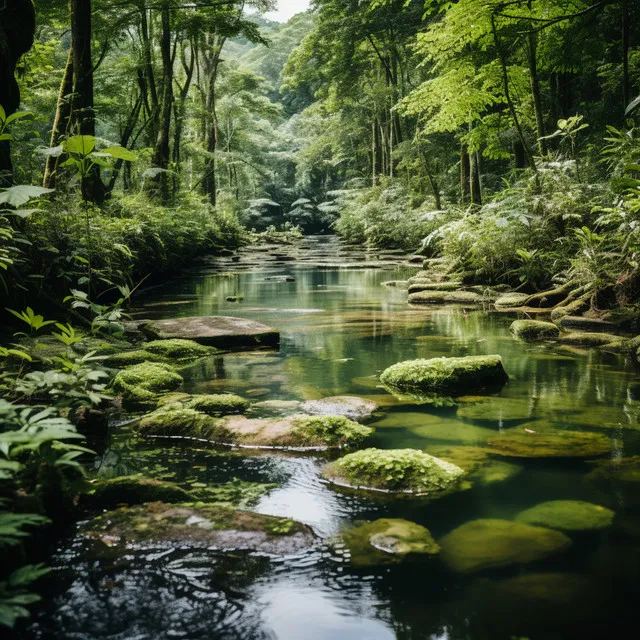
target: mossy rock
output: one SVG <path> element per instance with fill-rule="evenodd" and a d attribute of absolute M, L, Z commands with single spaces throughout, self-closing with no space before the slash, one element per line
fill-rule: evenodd
<path fill-rule="evenodd" d="M 488 450 L 494 454 L 507 457 L 526 458 L 582 458 L 595 457 L 608 453 L 611 449 L 611 441 L 602 434 L 576 431 L 526 432 L 520 428 L 515 428 L 504 432 L 490 439 L 487 444 Z"/>
<path fill-rule="evenodd" d="M 471 291 L 465 291 L 461 290 L 453 291 L 431 290 L 425 290 L 418 292 L 409 294 L 408 300 L 410 304 L 461 304 L 476 305 L 481 304 L 485 299 L 482 295 Z"/>
<path fill-rule="evenodd" d="M 604 333 L 576 332 L 561 335 L 558 341 L 561 344 L 572 346 L 577 346 L 591 348 L 605 347 L 613 343 L 617 343 L 621 341 L 620 336 Z"/>
<path fill-rule="evenodd" d="M 536 404 L 534 400 L 518 398 L 490 397 L 480 401 L 462 404 L 458 409 L 456 417 L 479 423 L 485 427 L 500 428 L 511 426 L 531 420 L 536 410 Z"/>
<path fill-rule="evenodd" d="M 116 368 L 123 368 L 131 366 L 150 362 L 151 363 L 166 362 L 164 359 L 156 357 L 152 354 L 142 349 L 136 349 L 138 350 L 126 351 L 111 355 L 105 360 L 105 364 L 109 367 Z"/>
<path fill-rule="evenodd" d="M 378 405 L 374 402 L 370 400 L 353 396 L 334 396 L 316 400 L 305 401 L 301 406 L 301 411 L 313 415 L 324 415 L 343 416 L 352 420 L 360 422 L 364 422 L 372 418 L 374 414 L 378 409 Z"/>
<path fill-rule="evenodd" d="M 407 559 L 414 561 L 419 557 L 432 557 L 437 555 L 440 549 L 428 529 L 417 524 L 403 519 L 394 519 L 384 518 L 375 521 L 354 526 L 342 533 L 342 538 L 350 554 L 351 563 L 355 566 L 360 567 L 379 566 L 397 564 Z"/>
<path fill-rule="evenodd" d="M 178 393 L 172 393 L 162 397 L 158 403 L 158 407 L 174 405 L 179 405 L 184 408 L 194 410 L 212 416 L 220 416 L 237 414 L 241 414 L 247 411 L 251 404 L 243 398 L 235 394 L 204 394 L 194 395 Z"/>
<path fill-rule="evenodd" d="M 94 519 L 80 529 L 82 534 L 99 542 L 108 537 L 110 545 L 124 549 L 157 545 L 232 550 L 246 550 L 277 555 L 287 555 L 307 549 L 314 544 L 314 535 L 307 526 L 289 519 L 275 517 L 239 510 L 227 506 L 201 503 L 173 505 L 157 502 L 141 506 L 122 508 L 108 512 Z"/>
<path fill-rule="evenodd" d="M 411 493 L 436 496 L 456 489 L 465 472 L 455 465 L 414 449 L 383 450 L 371 448 L 349 454 L 327 465 L 323 470 L 323 476 L 334 484 L 365 490 L 375 490 L 393 493 Z"/>
<path fill-rule="evenodd" d="M 515 308 L 525 306 L 531 295 L 515 292 L 509 292 L 501 295 L 496 299 L 495 304 L 496 307 L 511 308 Z"/>
<path fill-rule="evenodd" d="M 169 405 L 144 416 L 134 427 L 134 432 L 143 437 L 155 436 L 192 438 L 215 441 L 226 441 L 233 436 L 224 426 L 222 421 L 199 411 L 179 405 Z"/>
<path fill-rule="evenodd" d="M 130 408 L 139 408 L 155 404 L 158 395 L 176 390 L 183 382 L 183 378 L 168 365 L 159 363 L 141 363 L 127 368 L 117 373 L 112 383 L 114 390 L 122 394 L 124 406 Z"/>
<path fill-rule="evenodd" d="M 542 526 L 566 532 L 577 531 L 589 531 L 606 529 L 611 526 L 615 512 L 602 506 L 583 501 L 571 500 L 557 500 L 543 503 L 521 512 L 515 517 L 516 521 L 531 525 Z"/>
<path fill-rule="evenodd" d="M 191 340 L 181 339 L 167 339 L 163 340 L 157 340 L 149 342 L 144 345 L 144 350 L 158 356 L 171 360 L 180 362 L 191 361 L 201 358 L 211 356 L 219 351 L 215 348 L 203 345 Z"/>
<path fill-rule="evenodd" d="M 426 291 L 438 291 L 447 292 L 458 291 L 463 283 L 459 282 L 429 282 L 427 283 L 413 283 L 408 287 L 409 294 L 418 293 Z"/>
<path fill-rule="evenodd" d="M 635 490 L 640 483 L 640 455 L 627 457 L 603 460 L 592 463 L 594 468 L 586 477 L 588 481 L 604 484 L 609 484 L 627 486 Z"/>
<path fill-rule="evenodd" d="M 94 508 L 114 508 L 122 504 L 133 505 L 159 501 L 167 503 L 179 503 L 188 502 L 193 499 L 190 493 L 173 483 L 161 481 L 149 478 L 136 476 L 125 476 L 103 480 L 99 480 L 92 484 L 92 488 L 86 497 L 86 502 Z"/>
<path fill-rule="evenodd" d="M 564 533 L 541 527 L 537 527 L 526 524 L 497 519 L 480 519 L 464 524 L 442 538 L 439 542 L 441 549 L 441 556 L 446 565 L 455 572 L 464 574 L 517 565 L 524 565 L 541 560 L 568 549 L 572 542 Z"/>
<path fill-rule="evenodd" d="M 516 320 L 510 326 L 510 332 L 517 338 L 529 342 L 553 339 L 559 337 L 559 329 L 554 323 L 535 320 Z"/>
<path fill-rule="evenodd" d="M 359 445 L 373 433 L 373 429 L 350 420 L 342 416 L 317 416 L 293 415 L 293 416 L 270 419 L 252 419 L 239 416 L 231 416 L 224 419 L 224 428 L 230 433 L 230 439 L 226 442 L 249 447 L 297 448 L 322 449 L 327 448 L 354 447 Z"/>
<path fill-rule="evenodd" d="M 392 391 L 411 393 L 427 393 L 460 395 L 473 391 L 504 385 L 509 379 L 499 355 L 488 355 L 486 356 L 476 356 L 424 359 L 401 362 L 386 369 L 380 377 L 381 382 Z"/>

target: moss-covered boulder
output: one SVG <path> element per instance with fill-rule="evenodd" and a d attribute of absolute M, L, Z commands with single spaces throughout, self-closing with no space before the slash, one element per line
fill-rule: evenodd
<path fill-rule="evenodd" d="M 175 339 L 156 340 L 148 342 L 144 345 L 144 350 L 153 354 L 172 361 L 182 362 L 186 362 L 213 355 L 217 353 L 217 349 L 200 344 L 192 340 L 173 338 Z"/>
<path fill-rule="evenodd" d="M 515 428 L 496 435 L 488 441 L 487 447 L 490 452 L 501 456 L 523 458 L 582 458 L 595 457 L 608 453 L 611 448 L 611 441 L 604 435 L 590 432 L 570 431 L 561 430 L 555 431 L 534 432 L 530 433 L 520 428 Z"/>
<path fill-rule="evenodd" d="M 596 348 L 605 347 L 609 345 L 620 343 L 621 337 L 613 334 L 603 333 L 577 332 L 572 332 L 561 336 L 558 341 L 561 344 L 572 346 L 576 346 L 588 348 Z"/>
<path fill-rule="evenodd" d="M 183 382 L 183 378 L 168 365 L 159 363 L 149 363 L 145 362 L 125 369 L 117 373 L 112 383 L 113 389 L 122 394 L 124 406 L 128 408 L 139 408 L 154 405 L 158 395 L 176 390 Z"/>
<path fill-rule="evenodd" d="M 631 488 L 635 491 L 640 484 L 640 455 L 618 458 L 606 459 L 591 463 L 594 469 L 586 476 L 588 480 L 599 484 L 619 486 Z"/>
<path fill-rule="evenodd" d="M 312 400 L 304 402 L 300 407 L 302 412 L 314 415 L 324 415 L 343 416 L 359 422 L 364 422 L 372 418 L 374 414 L 378 409 L 378 405 L 374 402 L 370 400 L 353 396 L 333 396 L 317 400 Z"/>
<path fill-rule="evenodd" d="M 442 538 L 439 542 L 441 549 L 441 556 L 446 565 L 454 571 L 462 574 L 516 565 L 523 565 L 538 561 L 565 550 L 571 545 L 571 540 L 561 532 L 521 523 L 497 519 L 480 519 L 464 524 Z"/>
<path fill-rule="evenodd" d="M 553 339 L 559 336 L 559 329 L 554 323 L 535 320 L 516 320 L 510 326 L 510 332 L 517 338 L 529 342 Z"/>
<path fill-rule="evenodd" d="M 315 449 L 350 447 L 358 446 L 373 433 L 373 429 L 350 420 L 342 416 L 316 416 L 295 415 L 287 417 L 268 419 L 252 419 L 239 416 L 230 416 L 223 420 L 224 427 L 229 433 L 231 439 L 226 442 L 248 447 L 261 447 Z"/>
<path fill-rule="evenodd" d="M 413 283 L 408 287 L 409 294 L 418 293 L 426 291 L 433 291 L 450 292 L 457 291 L 461 288 L 462 284 L 461 282 L 431 282 Z"/>
<path fill-rule="evenodd" d="M 160 362 L 162 359 L 154 357 L 153 354 L 142 349 L 124 351 L 119 353 L 110 355 L 105 361 L 105 363 L 108 367 L 115 368 L 124 368 L 139 364 L 148 363 Z"/>
<path fill-rule="evenodd" d="M 408 300 L 410 304 L 419 304 L 423 305 L 436 304 L 458 304 L 475 305 L 482 304 L 485 299 L 482 295 L 475 292 L 459 290 L 455 291 L 429 290 L 423 290 L 419 292 L 409 294 Z"/>
<path fill-rule="evenodd" d="M 188 502 L 193 499 L 190 493 L 174 483 L 161 481 L 149 478 L 137 476 L 123 476 L 110 479 L 99 480 L 93 483 L 91 489 L 86 496 L 85 501 L 94 508 L 114 508 L 119 505 L 136 505 L 151 502 L 179 503 Z"/>
<path fill-rule="evenodd" d="M 502 386 L 509 380 L 499 355 L 422 359 L 397 363 L 386 369 L 380 377 L 381 382 L 391 391 L 413 393 L 461 395 L 466 392 Z"/>
<path fill-rule="evenodd" d="M 574 500 L 557 500 L 542 503 L 521 512 L 515 517 L 516 521 L 532 525 L 542 526 L 566 532 L 577 531 L 589 531 L 605 529 L 611 526 L 615 512 L 605 507 L 587 502 Z"/>
<path fill-rule="evenodd" d="M 510 292 L 500 295 L 495 302 L 495 306 L 499 308 L 515 308 L 525 306 L 530 297 L 530 294 L 526 294 L 515 292 Z"/>
<path fill-rule="evenodd" d="M 171 437 L 192 438 L 213 441 L 219 441 L 224 442 L 231 438 L 231 434 L 224 426 L 222 421 L 199 411 L 177 405 L 169 405 L 144 416 L 134 427 L 134 431 L 139 435 L 145 437 L 157 436 L 162 437 Z"/>
<path fill-rule="evenodd" d="M 315 536 L 307 526 L 289 519 L 273 517 L 213 504 L 192 504 L 170 505 L 158 501 L 141 506 L 122 508 L 108 512 L 92 520 L 81 528 L 81 533 L 85 536 L 100 541 L 108 538 L 110 546 L 117 546 L 124 549 L 145 546 L 165 545 L 228 550 L 232 549 L 247 550 L 277 555 L 286 555 L 298 552 L 313 546 Z"/>
<path fill-rule="evenodd" d="M 414 449 L 383 450 L 371 448 L 349 454 L 327 465 L 323 470 L 323 476 L 334 484 L 358 489 L 396 493 L 408 493 L 428 495 L 435 497 L 456 489 L 465 472 L 455 465 Z"/>
<path fill-rule="evenodd" d="M 414 560 L 420 557 L 432 557 L 437 555 L 440 549 L 428 529 L 408 520 L 383 518 L 373 522 L 358 524 L 343 532 L 342 538 L 349 552 L 351 562 L 354 566 L 363 567 L 387 565 L 399 563 L 406 559 Z"/>
<path fill-rule="evenodd" d="M 176 393 L 172 393 L 160 398 L 158 402 L 158 406 L 180 405 L 184 408 L 191 409 L 213 416 L 220 416 L 245 413 L 249 408 L 251 404 L 245 399 L 235 394 L 228 393 L 218 394 L 205 394 L 195 395 Z"/>

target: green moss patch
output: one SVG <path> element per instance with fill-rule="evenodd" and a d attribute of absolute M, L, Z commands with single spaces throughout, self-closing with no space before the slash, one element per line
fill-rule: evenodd
<path fill-rule="evenodd" d="M 525 399 L 519 399 L 492 397 L 481 401 L 463 404 L 458 410 L 457 416 L 462 419 L 480 423 L 484 426 L 498 428 L 514 425 L 531 419 L 535 406 L 535 402 Z"/>
<path fill-rule="evenodd" d="M 554 323 L 535 320 L 516 320 L 510 326 L 510 331 L 516 338 L 527 341 L 537 341 L 553 339 L 559 337 L 559 329 Z"/>
<path fill-rule="evenodd" d="M 189 502 L 192 498 L 189 492 L 175 484 L 138 476 L 124 476 L 111 479 L 95 481 L 86 499 L 92 507 L 101 508 L 113 508 L 121 504 L 135 505 L 150 502 L 160 501 L 168 503 L 174 503 Z"/>
<path fill-rule="evenodd" d="M 518 514 L 515 519 L 516 521 L 563 531 L 589 531 L 605 529 L 611 526 L 615 512 L 602 506 L 582 501 L 570 500 L 557 500 L 539 504 Z"/>
<path fill-rule="evenodd" d="M 503 432 L 488 440 L 487 447 L 490 452 L 501 456 L 523 458 L 581 458 L 594 457 L 608 453 L 611 448 L 611 442 L 605 435 L 590 432 L 568 431 L 535 432 L 529 433 L 520 428 Z"/>
<path fill-rule="evenodd" d="M 190 361 L 209 356 L 217 353 L 217 349 L 203 345 L 191 340 L 181 339 L 167 339 L 165 340 L 157 340 L 149 342 L 144 345 L 144 350 L 158 356 L 169 359 L 172 361 Z"/>
<path fill-rule="evenodd" d="M 323 473 L 324 477 L 337 484 L 345 484 L 354 488 L 380 490 L 389 492 L 437 495 L 454 489 L 464 475 L 464 471 L 455 465 L 414 449 L 385 450 L 371 448 L 349 454 L 325 466 Z"/>
<path fill-rule="evenodd" d="M 231 434 L 224 426 L 220 420 L 201 412 L 178 405 L 168 405 L 149 414 L 141 419 L 134 428 L 137 434 L 143 436 L 159 436 L 193 438 L 219 441 L 227 441 L 232 438 Z"/>
<path fill-rule="evenodd" d="M 495 519 L 480 519 L 463 524 L 440 540 L 441 556 L 448 567 L 459 573 L 468 573 L 516 565 L 522 565 L 541 560 L 569 548 L 571 541 L 567 536 L 560 532 L 517 522 Z"/>
<path fill-rule="evenodd" d="M 167 365 L 159 363 L 143 363 L 126 368 L 119 372 L 115 377 L 112 383 L 113 389 L 122 394 L 124 405 L 134 409 L 154 404 L 158 395 L 164 393 L 176 390 L 183 382 L 183 378 Z"/>
<path fill-rule="evenodd" d="M 381 382 L 392 391 L 412 393 L 436 393 L 461 395 L 466 392 L 504 385 L 508 380 L 508 375 L 504 369 L 501 357 L 497 355 L 425 359 L 401 362 L 386 369 L 380 377 Z"/>
<path fill-rule="evenodd" d="M 187 409 L 192 409 L 213 416 L 219 416 L 237 414 L 242 414 L 251 407 L 249 402 L 240 396 L 233 394 L 211 394 L 193 395 L 182 393 L 171 393 L 159 399 L 158 404 L 160 407 L 174 405 L 179 405 Z"/>
<path fill-rule="evenodd" d="M 525 306 L 531 296 L 530 295 L 516 292 L 511 292 L 500 295 L 495 302 L 496 307 L 509 308 L 515 308 Z"/>
<path fill-rule="evenodd" d="M 461 291 L 424 290 L 414 293 L 410 293 L 408 300 L 410 304 L 462 304 L 475 305 L 480 304 L 484 301 L 484 297 L 480 294 L 470 291 Z"/>
<path fill-rule="evenodd" d="M 613 343 L 619 343 L 621 340 L 620 336 L 612 335 L 614 334 L 581 332 L 573 332 L 561 336 L 558 341 L 562 344 L 573 346 L 579 346 L 589 348 L 605 347 Z"/>
<path fill-rule="evenodd" d="M 343 532 L 342 538 L 349 552 L 351 562 L 354 566 L 363 567 L 396 564 L 408 558 L 414 560 L 418 557 L 432 557 L 438 554 L 440 549 L 428 529 L 417 524 L 403 519 L 391 519 L 385 518 L 368 523 L 359 524 Z"/>

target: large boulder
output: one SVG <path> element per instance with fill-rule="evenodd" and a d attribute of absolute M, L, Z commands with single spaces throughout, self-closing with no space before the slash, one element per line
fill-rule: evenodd
<path fill-rule="evenodd" d="M 344 416 L 352 420 L 363 422 L 372 418 L 373 414 L 378 410 L 378 405 L 373 401 L 353 396 L 333 396 L 317 400 L 312 400 L 304 402 L 300 408 L 303 413 L 307 413 L 313 415 L 325 415 Z"/>
<path fill-rule="evenodd" d="M 256 551 L 268 554 L 285 555 L 299 552 L 312 546 L 314 542 L 314 536 L 311 530 L 303 524 L 284 518 L 279 518 L 240 510 L 217 504 L 198 505 L 194 504 L 176 505 L 155 502 L 142 506 L 122 508 L 104 513 L 83 526 L 81 531 L 84 536 L 100 541 L 109 540 L 109 546 L 116 546 L 124 549 L 159 545 L 228 550 L 232 549 Z"/>
<path fill-rule="evenodd" d="M 589 531 L 605 529 L 611 526 L 615 512 L 602 506 L 583 501 L 571 500 L 556 500 L 539 504 L 516 515 L 516 521 L 563 531 Z"/>
<path fill-rule="evenodd" d="M 461 395 L 466 392 L 502 386 L 509 380 L 499 355 L 422 359 L 397 363 L 386 369 L 380 377 L 380 381 L 393 392 Z"/>
<path fill-rule="evenodd" d="M 487 447 L 490 452 L 500 456 L 524 458 L 581 458 L 596 457 L 608 453 L 611 449 L 611 441 L 604 435 L 590 432 L 572 431 L 563 430 L 547 432 L 524 431 L 518 428 L 505 431 L 488 440 Z"/>
<path fill-rule="evenodd" d="M 510 331 L 515 337 L 525 341 L 538 341 L 556 338 L 559 336 L 559 329 L 554 323 L 535 320 L 516 320 L 510 326 Z"/>
<path fill-rule="evenodd" d="M 323 470 L 323 476 L 332 483 L 341 486 L 364 490 L 392 493 L 402 493 L 426 495 L 435 497 L 456 489 L 465 472 L 455 465 L 414 449 L 384 450 L 371 448 L 349 454 L 327 465 Z"/>
<path fill-rule="evenodd" d="M 355 566 L 363 567 L 396 564 L 408 558 L 414 559 L 418 557 L 432 557 L 437 555 L 440 549 L 427 528 L 406 520 L 385 518 L 370 522 L 357 525 L 343 532 L 342 538 L 349 552 L 351 563 Z"/>
<path fill-rule="evenodd" d="M 222 316 L 207 316 L 205 317 L 194 317 L 178 318 L 152 321 L 143 326 L 142 330 L 147 334 L 157 339 L 183 339 L 192 340 L 204 345 L 226 348 L 242 347 L 259 345 L 266 346 L 277 346 L 280 338 L 278 331 L 266 325 L 250 319 Z"/>
<path fill-rule="evenodd" d="M 458 573 L 471 573 L 484 570 L 531 563 L 568 549 L 572 541 L 561 532 L 511 521 L 495 519 L 480 519 L 464 524 L 445 536 L 439 541 L 442 558 L 447 566 Z"/>

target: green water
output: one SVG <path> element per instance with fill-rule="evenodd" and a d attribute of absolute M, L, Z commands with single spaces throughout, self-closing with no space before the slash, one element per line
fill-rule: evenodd
<path fill-rule="evenodd" d="M 583 459 L 501 459 L 506 480 L 474 483 L 473 488 L 430 502 L 423 499 L 384 499 L 336 492 L 320 481 L 321 456 L 250 455 L 176 448 L 159 457 L 164 473 L 179 481 L 196 474 L 202 483 L 238 479 L 279 484 L 253 507 L 259 512 L 293 518 L 311 525 L 318 536 L 316 548 L 295 557 L 275 560 L 249 554 L 165 548 L 115 557 L 95 556 L 75 539 L 64 544 L 54 559 L 56 573 L 45 605 L 27 637 L 127 640 L 152 638 L 227 639 L 387 639 L 476 640 L 635 637 L 635 605 L 640 592 L 640 465 L 632 478 L 613 475 L 598 483 L 587 477 L 594 465 Z M 149 318 L 220 314 L 257 319 L 282 331 L 280 350 L 244 352 L 211 358 L 184 371 L 187 392 L 235 391 L 253 400 L 308 400 L 342 393 L 372 398 L 381 405 L 373 445 L 384 448 L 408 447 L 436 451 L 438 447 L 482 446 L 508 429 L 589 431 L 604 434 L 612 440 L 611 459 L 640 454 L 640 379 L 633 365 L 620 356 L 591 351 L 564 350 L 518 343 L 507 332 L 512 318 L 488 311 L 459 308 L 408 308 L 405 292 L 380 283 L 408 277 L 416 270 L 403 265 L 364 269 L 358 263 L 371 258 L 328 239 L 310 239 L 293 252 L 300 258 L 294 262 L 272 262 L 266 253 L 245 253 L 240 263 L 216 261 L 146 295 L 135 316 Z M 438 539 L 464 523 L 480 518 L 513 519 L 517 513 L 546 500 L 590 501 L 617 512 L 611 529 L 572 535 L 571 549 L 539 563 L 460 576 L 436 561 L 395 567 L 359 569 L 351 566 L 333 539 L 343 527 L 357 520 L 399 516 L 423 525 Z M 411 358 L 501 353 L 511 381 L 484 410 L 473 403 L 442 409 L 399 401 L 378 386 L 377 375 L 390 364 Z M 120 465 L 125 472 L 144 468 L 142 452 L 123 449 L 115 427 L 113 442 L 98 463 Z M 333 269 L 321 264 L 348 258 L 359 268 Z M 296 282 L 268 282 L 265 276 L 291 274 Z M 241 303 L 226 302 L 227 296 L 244 296 Z"/>

